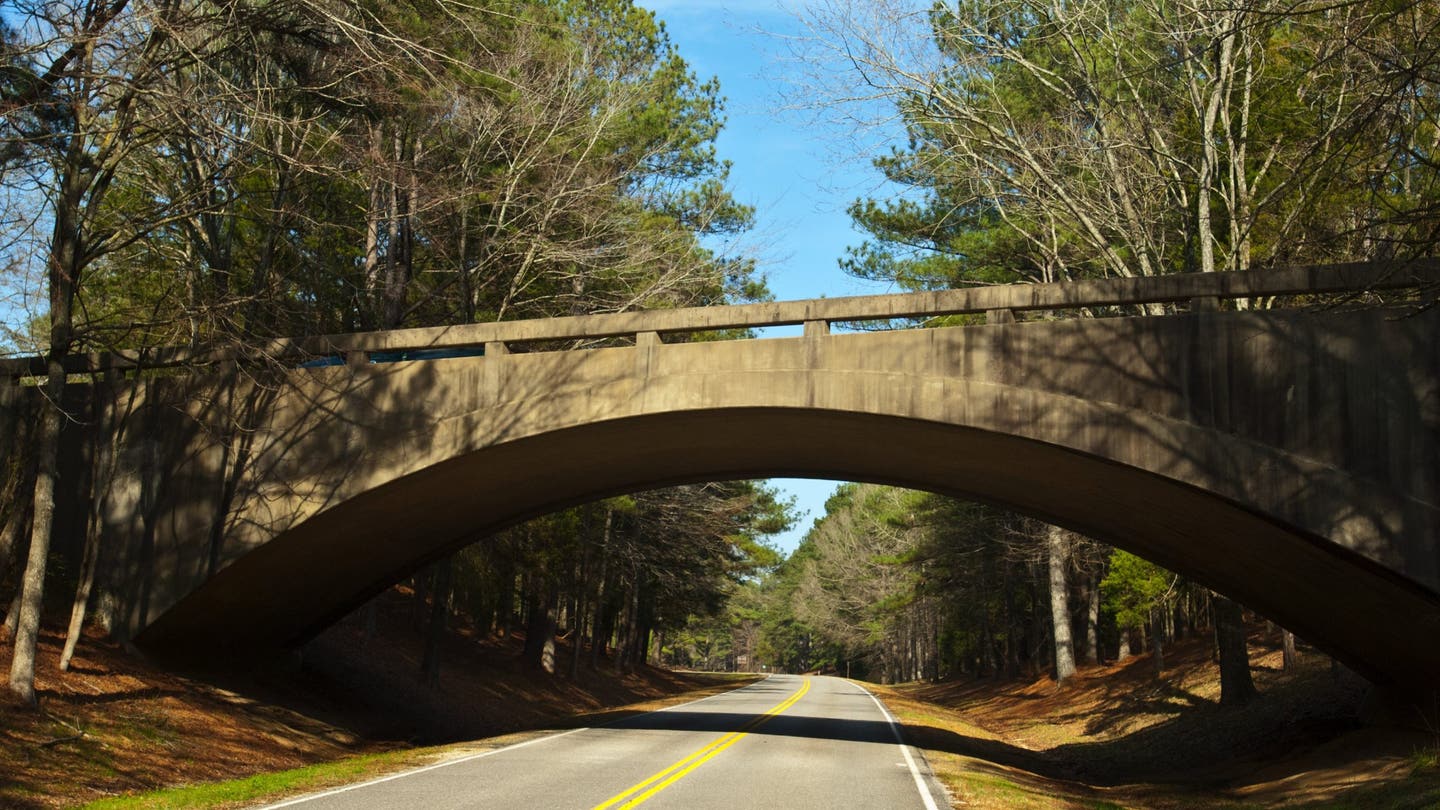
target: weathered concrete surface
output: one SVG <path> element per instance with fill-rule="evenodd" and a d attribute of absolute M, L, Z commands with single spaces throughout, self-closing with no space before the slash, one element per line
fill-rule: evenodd
<path fill-rule="evenodd" d="M 1260 312 L 1028 323 L 483 357 L 292 371 L 271 388 L 242 377 L 155 380 L 121 394 L 119 472 L 105 504 L 112 619 L 152 652 L 198 656 L 235 654 L 298 642 L 376 591 L 439 555 L 515 521 L 607 494 L 700 479 L 803 475 L 901 484 L 1001 503 L 1113 542 L 1229 593 L 1382 682 L 1434 686 L 1440 676 L 1440 512 L 1436 500 L 1440 453 L 1440 311 L 1423 314 Z"/>

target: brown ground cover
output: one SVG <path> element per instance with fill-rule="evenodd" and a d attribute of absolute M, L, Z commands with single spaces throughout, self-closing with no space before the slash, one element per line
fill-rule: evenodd
<path fill-rule="evenodd" d="M 220 680 L 166 673 L 92 632 L 80 646 L 68 674 L 57 669 L 61 637 L 49 632 L 42 637 L 37 684 L 41 705 L 39 713 L 0 697 L 0 809 L 69 807 L 107 796 L 279 771 L 353 755 L 551 727 L 595 724 L 694 694 L 730 688 L 740 684 L 647 668 L 628 674 L 615 673 L 605 661 L 597 672 L 582 664 L 578 678 L 568 678 L 568 646 L 559 646 L 564 669 L 555 677 L 527 669 L 519 660 L 520 638 L 489 638 L 461 628 L 445 638 L 440 686 L 423 686 L 418 678 L 422 648 L 405 595 L 392 593 L 373 637 L 366 634 L 359 616 L 349 618 L 308 645 L 302 657 L 241 677 Z M 9 642 L 0 641 L 0 662 L 10 660 Z"/>
<path fill-rule="evenodd" d="M 1258 631 L 1252 635 L 1252 667 L 1261 698 L 1245 707 L 1220 707 L 1218 676 L 1206 638 L 1187 639 L 1168 652 L 1164 678 L 1156 680 L 1148 655 L 1117 665 L 1084 668 L 1062 688 L 1048 678 L 1004 682 L 971 680 L 936 684 L 913 684 L 878 690 L 905 724 L 910 740 L 925 750 L 958 806 L 1010 808 L 1131 807 L 1264 807 L 1286 805 L 1368 808 L 1440 807 L 1440 770 L 1434 765 L 1440 733 L 1362 725 L 1358 719 L 1365 690 L 1363 681 L 1331 666 L 1328 658 L 1312 651 L 1303 655 L 1296 673 L 1280 672 L 1280 655 Z"/>

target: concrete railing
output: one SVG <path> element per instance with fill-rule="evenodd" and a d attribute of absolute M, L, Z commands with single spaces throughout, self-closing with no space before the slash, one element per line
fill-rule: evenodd
<path fill-rule="evenodd" d="M 630 337 L 639 345 L 661 342 L 662 335 L 804 324 L 806 335 L 826 334 L 833 323 L 983 314 L 990 323 L 1015 321 L 1018 313 L 1155 304 L 1186 304 L 1193 310 L 1217 309 L 1224 300 L 1429 289 L 1440 287 L 1440 259 L 1423 259 L 1400 263 L 1359 263 L 1297 267 L 1242 273 L 1178 274 L 1154 277 L 1114 278 L 1043 284 L 1022 284 L 920 292 L 645 311 L 407 329 L 274 340 L 254 347 L 162 348 L 74 355 L 65 359 L 68 373 L 86 373 L 212 365 L 254 356 L 278 359 L 341 358 L 350 363 L 366 363 L 377 353 L 505 353 L 509 344 Z M 0 359 L 0 381 L 45 375 L 45 357 Z"/>

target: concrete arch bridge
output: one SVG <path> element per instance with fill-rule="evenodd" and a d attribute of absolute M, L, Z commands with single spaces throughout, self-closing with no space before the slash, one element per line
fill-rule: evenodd
<path fill-rule="evenodd" d="M 1440 262 L 1386 268 L 1362 265 L 1037 285 L 619 314 L 338 336 L 271 345 L 268 368 L 219 356 L 83 357 L 77 371 L 109 369 L 108 382 L 71 386 L 76 408 L 88 399 L 95 415 L 69 455 L 90 458 L 93 470 L 61 515 L 96 512 L 103 528 L 103 610 L 116 631 L 157 654 L 243 655 L 297 643 L 404 575 L 467 542 L 531 516 L 605 495 L 703 479 L 807 476 L 891 483 L 990 501 L 1105 539 L 1212 586 L 1280 622 L 1381 683 L 1434 688 L 1440 675 L 1440 309 L 1414 305 L 1440 282 Z M 29 359 L 5 364 L 8 431 L 21 430 L 41 366 Z M 685 341 L 686 333 L 803 323 L 803 335 L 760 339 Z M 956 326 L 832 332 L 835 323 L 942 317 Z M 1158 302 L 1170 315 L 1133 314 Z M 186 363 L 187 373 L 141 372 Z M 1113 317 L 1057 318 L 1075 310 Z M 1254 299 L 1291 308 L 1244 308 Z"/>

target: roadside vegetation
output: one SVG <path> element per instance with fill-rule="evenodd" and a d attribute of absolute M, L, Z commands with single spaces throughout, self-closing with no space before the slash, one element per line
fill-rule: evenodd
<path fill-rule="evenodd" d="M 544 729 L 590 726 L 741 685 L 757 675 L 699 676 L 642 666 L 626 676 L 615 672 L 611 658 L 577 678 L 540 673 L 523 661 L 523 637 L 490 637 L 456 625 L 445 633 L 445 662 L 438 690 L 414 678 L 425 643 L 413 627 L 414 593 L 402 587 L 377 601 L 375 633 L 366 641 L 366 618 L 358 612 L 313 642 L 300 659 L 240 679 L 189 678 L 156 670 L 98 637 L 88 637 L 68 674 L 46 665 L 39 674 L 45 709 L 40 715 L 9 703 L 0 723 L 0 755 L 10 766 L 0 787 L 0 805 L 21 808 L 84 806 L 124 808 L 240 807 L 351 783 L 523 741 Z M 1123 663 L 1081 667 L 1063 686 L 1048 676 L 958 676 L 889 686 L 866 683 L 897 716 L 909 741 L 921 749 L 958 806 L 998 808 L 1346 807 L 1423 808 L 1440 801 L 1440 739 L 1432 733 L 1362 725 L 1357 718 L 1365 684 L 1302 643 L 1295 669 L 1283 671 L 1280 639 L 1262 623 L 1250 623 L 1248 638 L 1259 699 L 1245 707 L 1222 706 L 1212 640 L 1199 635 L 1178 639 L 1168 647 L 1163 679 L 1157 680 L 1147 653 Z M 46 635 L 42 649 L 54 654 L 63 639 Z"/>
<path fill-rule="evenodd" d="M 1146 651 L 1156 679 L 1162 676 L 1167 648 L 1180 638 L 1213 638 L 1221 669 L 1231 671 L 1222 700 L 1243 705 L 1255 696 L 1243 634 L 1243 608 L 1185 578 L 1120 549 L 997 508 L 933 494 L 869 484 L 841 484 L 796 550 L 766 575 L 742 582 L 725 616 L 693 618 L 684 639 L 692 648 L 721 651 L 785 671 L 827 670 L 884 683 L 964 677 L 985 678 L 1049 675 L 1062 683 L 1074 675 L 1078 663 L 1125 662 Z M 1293 667 L 1295 638 L 1281 627 L 1273 632 L 1288 653 L 1284 666 Z M 677 649 L 670 660 L 688 663 L 690 657 Z"/>
<path fill-rule="evenodd" d="M 1428 808 L 1440 804 L 1440 739 L 1433 732 L 1361 726 L 1354 717 L 1364 686 L 1351 676 L 1332 671 L 1324 657 L 1305 651 L 1298 672 L 1281 672 L 1279 647 L 1258 628 L 1251 634 L 1257 683 L 1265 698 L 1243 709 L 1218 704 L 1219 681 L 1206 643 L 1193 639 L 1176 645 L 1164 682 L 1155 682 L 1146 662 L 1082 668 L 1072 681 L 1058 688 L 1051 679 L 969 680 L 873 687 L 903 724 L 909 741 L 921 748 L 957 806 L 985 808 L 1299 808 Z"/>
<path fill-rule="evenodd" d="M 68 672 L 54 666 L 64 637 L 51 633 L 42 637 L 38 684 L 43 700 L 38 713 L 12 701 L 0 702 L 0 806 L 21 809 L 83 806 L 100 800 L 113 807 L 227 807 L 339 785 L 527 739 L 541 730 L 596 725 L 742 685 L 755 676 L 673 673 L 642 666 L 620 673 L 609 656 L 598 670 L 583 669 L 578 677 L 540 673 L 523 660 L 523 636 L 495 637 L 457 623 L 446 630 L 442 644 L 446 654 L 438 686 L 427 686 L 417 678 L 426 640 L 412 626 L 414 591 L 404 587 L 382 595 L 375 604 L 373 633 L 366 639 L 365 618 L 355 614 L 312 642 L 301 657 L 242 675 L 185 675 L 158 669 L 93 632 L 86 638 Z"/>

